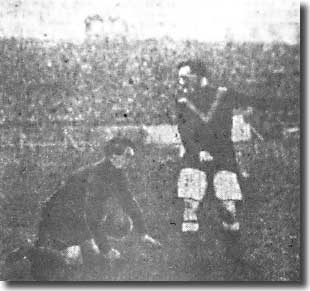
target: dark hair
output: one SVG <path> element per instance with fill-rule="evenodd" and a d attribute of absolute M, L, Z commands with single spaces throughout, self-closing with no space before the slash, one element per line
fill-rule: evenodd
<path fill-rule="evenodd" d="M 87 17 L 84 22 L 87 27 L 89 27 L 90 23 L 93 21 L 98 21 L 103 22 L 103 18 L 100 15 L 96 14 L 97 15 L 92 15 Z"/>
<path fill-rule="evenodd" d="M 104 149 L 106 156 L 110 156 L 114 154 L 120 155 L 123 154 L 127 147 L 131 147 L 135 152 L 136 148 L 135 145 L 132 141 L 127 138 L 116 137 L 114 138 L 113 138 L 108 142 L 104 148 Z"/>
<path fill-rule="evenodd" d="M 184 61 L 178 64 L 177 69 L 179 70 L 183 67 L 187 66 L 190 67 L 191 71 L 191 73 L 195 74 L 201 77 L 205 77 L 209 78 L 210 76 L 210 72 L 207 70 L 206 65 L 202 60 L 186 60 L 188 61 Z"/>

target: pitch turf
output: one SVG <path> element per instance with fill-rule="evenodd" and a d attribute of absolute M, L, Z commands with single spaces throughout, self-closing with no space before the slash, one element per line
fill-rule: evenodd
<path fill-rule="evenodd" d="M 95 264 L 90 268 L 83 268 L 71 274 L 68 280 L 149 281 L 183 281 L 194 280 L 213 281 L 232 280 L 297 281 L 301 280 L 300 261 L 300 177 L 299 140 L 295 139 L 238 145 L 235 147 L 239 153 L 239 165 L 250 173 L 247 190 L 240 219 L 243 226 L 241 252 L 243 257 L 242 261 L 235 263 L 225 259 L 223 242 L 219 238 L 216 200 L 210 197 L 202 208 L 206 218 L 204 238 L 204 243 L 194 252 L 183 240 L 178 228 L 178 217 L 181 213 L 179 202 L 176 198 L 176 184 L 179 165 L 179 161 L 176 150 L 168 147 L 140 146 L 140 151 L 133 165 L 127 171 L 131 189 L 141 207 L 150 233 L 162 242 L 162 248 L 157 249 L 141 243 L 134 231 L 120 241 L 112 240 L 112 244 L 122 252 L 122 259 L 110 265 L 105 262 Z M 52 191 L 66 174 L 84 162 L 87 157 L 70 157 L 73 162 L 69 163 L 70 158 L 59 160 L 59 153 L 49 153 L 58 157 L 58 162 L 44 166 L 40 164 L 30 164 L 29 159 L 24 172 L 12 163 L 4 162 L 9 156 L 2 155 L 2 170 L 1 197 L 2 201 L 1 224 L 1 279 L 16 279 L 31 280 L 28 274 L 29 264 L 25 263 L 24 267 L 8 278 L 5 273 L 4 258 L 10 250 L 24 243 L 26 239 L 31 241 L 35 239 L 37 223 L 39 219 L 40 204 Z"/>

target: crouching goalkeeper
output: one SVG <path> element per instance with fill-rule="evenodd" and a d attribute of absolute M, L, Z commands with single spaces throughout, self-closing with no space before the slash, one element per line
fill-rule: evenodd
<path fill-rule="evenodd" d="M 111 246 L 104 229 L 103 220 L 104 213 L 103 208 L 109 197 L 116 197 L 118 202 L 125 212 L 132 220 L 134 229 L 139 235 L 142 241 L 149 243 L 156 246 L 160 246 L 160 243 L 149 235 L 148 235 L 141 211 L 135 199 L 129 191 L 126 177 L 123 170 L 129 165 L 131 158 L 134 154 L 134 145 L 128 139 L 118 138 L 114 138 L 105 146 L 105 159 L 87 168 L 73 174 L 59 190 L 47 200 L 42 210 L 42 218 L 39 225 L 39 229 L 37 247 L 45 247 L 58 250 L 70 257 L 78 256 L 80 251 L 84 260 L 90 253 L 97 254 L 102 254 L 104 257 L 112 260 L 120 257 L 120 252 Z"/>

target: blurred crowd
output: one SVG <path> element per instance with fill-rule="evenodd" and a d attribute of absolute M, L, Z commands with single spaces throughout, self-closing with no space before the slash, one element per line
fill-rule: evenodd
<path fill-rule="evenodd" d="M 19 128 L 26 137 L 31 134 L 42 141 L 49 139 L 60 140 L 63 133 L 63 126 L 67 124 L 74 125 L 82 124 L 88 131 L 96 125 L 136 124 L 134 125 L 175 124 L 175 108 L 174 104 L 175 88 L 176 64 L 185 58 L 201 58 L 206 62 L 211 72 L 211 81 L 214 85 L 230 87 L 239 92 L 257 96 L 266 96 L 271 99 L 266 106 L 265 112 L 260 112 L 257 116 L 258 127 L 262 130 L 271 133 L 271 127 L 299 125 L 300 51 L 299 47 L 282 44 L 242 43 L 202 43 L 195 41 L 175 41 L 168 38 L 134 41 L 123 38 L 116 39 L 106 38 L 96 42 L 86 40 L 83 44 L 61 43 L 52 45 L 36 40 L 0 39 L 0 82 L 1 92 L 0 127 L 10 129 L 10 136 L 14 132 L 13 128 Z M 6 141 L 11 139 L 7 136 Z"/>

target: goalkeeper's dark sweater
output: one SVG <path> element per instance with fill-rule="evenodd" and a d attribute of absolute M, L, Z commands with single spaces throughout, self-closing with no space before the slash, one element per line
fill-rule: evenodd
<path fill-rule="evenodd" d="M 142 234 L 146 233 L 145 227 L 141 212 L 135 200 L 129 191 L 126 178 L 122 170 L 114 167 L 110 161 L 105 161 L 92 168 L 87 169 L 71 176 L 66 182 L 45 204 L 42 210 L 42 219 L 39 226 L 39 238 L 38 245 L 48 245 L 53 248 L 62 249 L 72 245 L 80 245 L 86 240 L 94 238 L 99 247 L 103 252 L 107 252 L 110 248 L 106 235 L 102 226 L 103 212 L 103 207 L 109 197 L 116 197 L 123 209 L 132 219 L 136 231 Z"/>

